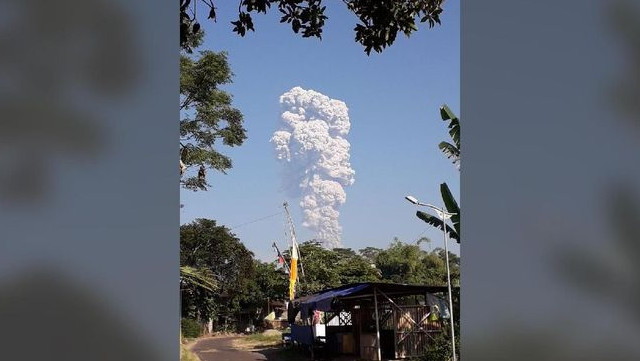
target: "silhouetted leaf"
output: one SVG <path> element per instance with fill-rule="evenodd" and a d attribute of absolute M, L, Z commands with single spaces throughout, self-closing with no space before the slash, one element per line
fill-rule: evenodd
<path fill-rule="evenodd" d="M 451 217 L 451 221 L 453 224 L 458 236 L 460 236 L 460 209 L 447 184 L 445 183 L 440 184 L 441 194 L 446 210 L 450 213 L 454 213 Z"/>
<path fill-rule="evenodd" d="M 429 28 L 441 23 L 439 17 L 442 11 L 441 6 L 444 0 L 432 0 L 418 1 L 408 0 L 388 1 L 346 0 L 347 9 L 357 16 L 358 22 L 355 29 L 357 42 L 361 44 L 368 56 L 374 50 L 379 53 L 393 44 L 399 31 L 409 36 L 418 29 L 416 21 L 429 22 Z M 327 18 L 325 14 L 326 6 L 322 6 L 322 0 L 242 0 L 238 9 L 239 23 L 233 22 L 233 31 L 241 36 L 245 36 L 247 30 L 255 31 L 250 13 L 261 13 L 266 14 L 272 4 L 276 4 L 282 16 L 278 21 L 292 23 L 292 31 L 306 38 L 315 37 L 322 39 L 322 31 Z M 193 13 L 195 13 L 195 4 L 199 1 L 181 0 L 180 5 L 180 18 L 194 21 L 188 16 L 189 4 L 194 5 Z M 213 1 L 198 0 L 203 4 L 209 7 L 208 18 L 215 21 L 217 16 Z M 181 46 L 185 46 L 190 30 L 181 28 Z"/>
<path fill-rule="evenodd" d="M 449 120 L 448 129 L 449 127 L 449 133 L 456 147 L 460 150 L 460 125 L 459 120 L 457 117 L 450 109 L 447 105 L 442 105 L 440 109 L 441 117 L 443 121 Z"/>
<path fill-rule="evenodd" d="M 441 230 L 442 230 L 443 221 L 438 217 L 432 215 L 422 211 L 417 211 L 416 216 L 428 224 L 432 226 Z M 447 235 L 448 233 L 449 238 L 454 239 L 460 244 L 460 241 L 458 233 L 448 225 L 446 225 Z"/>
<path fill-rule="evenodd" d="M 458 148 L 452 144 L 444 141 L 440 143 L 439 142 L 438 148 L 444 153 L 446 157 L 452 160 L 454 164 L 459 162 L 460 158 L 460 152 Z"/>

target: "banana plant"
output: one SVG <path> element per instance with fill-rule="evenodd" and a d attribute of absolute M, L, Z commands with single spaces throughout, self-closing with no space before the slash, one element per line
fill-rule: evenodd
<path fill-rule="evenodd" d="M 446 225 L 446 230 L 449 238 L 454 239 L 460 244 L 460 209 L 455 199 L 451 193 L 446 183 L 440 185 L 442 197 L 444 201 L 447 212 L 455 214 L 451 218 L 451 220 L 453 227 Z M 416 216 L 435 228 L 442 229 L 442 222 L 441 218 L 422 211 L 417 211 Z"/>
<path fill-rule="evenodd" d="M 440 109 L 440 114 L 443 121 L 449 121 L 448 127 L 452 142 L 453 143 L 444 141 L 439 144 L 439 149 L 444 153 L 447 158 L 451 159 L 456 166 L 460 169 L 460 123 L 458 118 L 450 109 L 447 105 L 442 105 Z M 445 224 L 445 228 L 447 233 L 450 238 L 455 240 L 460 244 L 460 209 L 458 204 L 446 183 L 442 183 L 440 186 L 441 195 L 447 212 L 452 213 L 451 221 L 453 228 Z M 416 214 L 420 219 L 432 226 L 439 229 L 443 229 L 443 222 L 440 218 L 419 210 Z"/>
<path fill-rule="evenodd" d="M 458 117 L 453 113 L 447 105 L 443 105 L 440 109 L 440 114 L 443 121 L 449 121 L 448 128 L 453 143 L 442 141 L 438 147 L 444 153 L 447 158 L 451 159 L 458 168 L 460 167 L 460 125 Z"/>

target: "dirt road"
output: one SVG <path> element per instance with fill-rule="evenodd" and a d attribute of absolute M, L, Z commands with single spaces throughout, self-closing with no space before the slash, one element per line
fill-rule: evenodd
<path fill-rule="evenodd" d="M 202 361 L 245 361 L 268 360 L 267 357 L 259 353 L 235 349 L 233 346 L 233 340 L 240 338 L 239 336 L 230 336 L 226 337 L 216 337 L 201 339 L 192 347 L 192 351 L 195 352 Z"/>
<path fill-rule="evenodd" d="M 274 346 L 257 349 L 253 351 L 248 350 L 241 347 L 234 347 L 234 341 L 246 336 L 218 336 L 214 337 L 200 339 L 190 349 L 203 361 L 310 361 L 310 358 L 299 350 L 286 350 L 279 346 Z"/>

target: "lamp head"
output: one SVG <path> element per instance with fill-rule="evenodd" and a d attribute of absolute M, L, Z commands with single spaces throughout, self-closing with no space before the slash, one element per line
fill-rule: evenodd
<path fill-rule="evenodd" d="M 405 199 L 413 204 L 418 205 L 419 203 L 419 202 L 415 197 L 408 195 L 410 196 L 405 196 Z"/>

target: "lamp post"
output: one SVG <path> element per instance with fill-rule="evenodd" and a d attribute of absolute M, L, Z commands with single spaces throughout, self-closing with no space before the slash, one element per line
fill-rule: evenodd
<path fill-rule="evenodd" d="M 406 196 L 405 199 L 415 205 L 428 207 L 436 211 L 436 212 L 441 219 L 443 224 L 443 231 L 445 255 L 447 279 L 449 306 L 450 319 L 453 361 L 457 361 L 456 355 L 455 342 L 454 320 L 454 316 L 452 298 L 452 292 L 450 274 L 447 240 L 446 224 L 446 220 L 451 218 L 456 213 L 450 213 L 443 209 L 430 204 L 420 202 L 414 196 Z"/>

